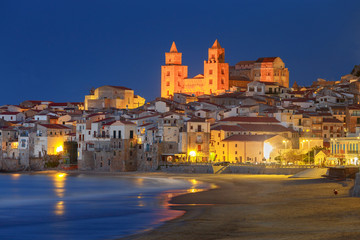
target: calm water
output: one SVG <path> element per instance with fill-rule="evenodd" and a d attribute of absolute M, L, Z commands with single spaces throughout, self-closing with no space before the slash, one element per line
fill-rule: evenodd
<path fill-rule="evenodd" d="M 154 227 L 166 220 L 173 218 L 182 214 L 181 212 L 168 209 L 164 196 L 171 195 L 172 190 L 185 190 L 193 192 L 206 187 L 195 180 L 183 180 L 167 178 L 104 177 L 82 176 L 71 176 L 60 173 L 45 175 L 8 174 L 0 175 L 0 239 L 112 239 L 128 235 Z M 164 195 L 160 193 L 168 192 Z"/>

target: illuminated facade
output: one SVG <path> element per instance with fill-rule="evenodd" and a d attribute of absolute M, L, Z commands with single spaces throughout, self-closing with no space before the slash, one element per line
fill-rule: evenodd
<path fill-rule="evenodd" d="M 221 47 L 218 41 L 216 40 L 213 45 L 208 51 L 208 60 L 204 61 L 204 74 L 199 74 L 192 78 L 188 78 L 188 66 L 182 65 L 182 53 L 178 52 L 174 41 L 169 52 L 165 54 L 165 64 L 161 69 L 161 97 L 168 98 L 172 98 L 175 93 L 183 93 L 197 96 L 207 94 L 218 94 L 224 92 L 229 89 L 229 67 L 228 63 L 225 63 L 225 49 Z"/>
<path fill-rule="evenodd" d="M 119 86 L 101 86 L 103 87 L 96 88 L 90 95 L 86 95 L 84 103 L 85 110 L 98 109 L 107 109 L 111 108 L 122 109 L 132 109 L 137 108 L 145 104 L 145 99 L 137 95 L 134 95 L 134 90 L 125 87 Z"/>
<path fill-rule="evenodd" d="M 240 87 L 246 84 L 250 81 L 258 81 L 270 83 L 274 83 L 284 87 L 289 87 L 289 72 L 288 68 L 285 68 L 285 64 L 280 57 L 266 57 L 264 58 L 260 58 L 255 61 L 240 61 L 234 66 L 230 67 L 230 87 L 235 86 Z"/>
<path fill-rule="evenodd" d="M 36 137 L 34 143 L 34 151 L 33 155 L 36 157 L 43 157 L 46 155 L 55 155 L 61 153 L 63 150 L 64 143 L 68 137 L 66 135 L 70 133 L 71 129 L 63 125 L 57 124 L 38 124 L 37 128 Z"/>

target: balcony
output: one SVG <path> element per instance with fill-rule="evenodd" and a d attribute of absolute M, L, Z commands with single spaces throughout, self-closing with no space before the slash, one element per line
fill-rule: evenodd
<path fill-rule="evenodd" d="M 93 137 L 96 138 L 110 138 L 110 135 L 109 134 L 105 134 L 103 135 L 99 134 L 95 135 L 94 133 Z"/>

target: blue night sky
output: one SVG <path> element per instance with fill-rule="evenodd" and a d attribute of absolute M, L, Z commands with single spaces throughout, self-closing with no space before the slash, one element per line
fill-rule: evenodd
<path fill-rule="evenodd" d="M 183 53 L 183 64 L 188 65 L 190 77 L 203 72 L 203 62 L 207 57 L 207 50 L 217 38 L 226 52 L 225 59 L 231 66 L 242 60 L 255 60 L 260 57 L 278 56 L 282 58 L 290 72 L 290 86 L 296 80 L 299 85 L 309 84 L 318 78 L 337 81 L 342 75 L 349 74 L 355 64 L 360 64 L 360 1 L 310 0 L 285 0 L 271 1 L 267 0 L 209 1 L 91 1 L 70 1 L 26 0 L 22 1 L 0 0 L 0 73 L 1 87 L 0 104 L 17 104 L 25 100 L 50 100 L 58 102 L 73 101 L 82 101 L 91 88 L 106 85 L 114 85 L 130 87 L 149 101 L 160 95 L 160 70 L 164 60 L 164 53 L 170 49 L 172 41 L 176 42 L 178 50 Z"/>

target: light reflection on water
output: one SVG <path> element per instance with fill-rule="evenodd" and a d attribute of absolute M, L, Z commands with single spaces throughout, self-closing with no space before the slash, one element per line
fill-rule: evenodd
<path fill-rule="evenodd" d="M 55 194 L 56 192 L 57 197 L 62 198 L 64 197 L 65 191 L 65 186 L 66 178 L 67 174 L 65 173 L 58 173 L 53 175 L 54 188 Z"/>
<path fill-rule="evenodd" d="M 65 208 L 64 201 L 60 201 L 56 202 L 55 206 L 55 210 L 54 213 L 59 216 L 64 215 L 65 211 Z"/>
<path fill-rule="evenodd" d="M 181 188 L 183 192 L 195 192 L 204 187 L 196 179 L 184 180 L 165 178 L 143 178 L 129 177 L 113 178 L 81 176 L 76 177 L 60 173 L 56 174 L 42 175 L 12 174 L 4 175 L 0 174 L 0 188 L 3 192 L 0 196 L 0 239 L 68 239 L 115 239 L 154 227 L 162 222 L 183 215 L 182 211 L 169 210 L 168 199 L 163 197 L 159 202 L 159 197 L 162 192 L 166 192 L 170 196 Z"/>

